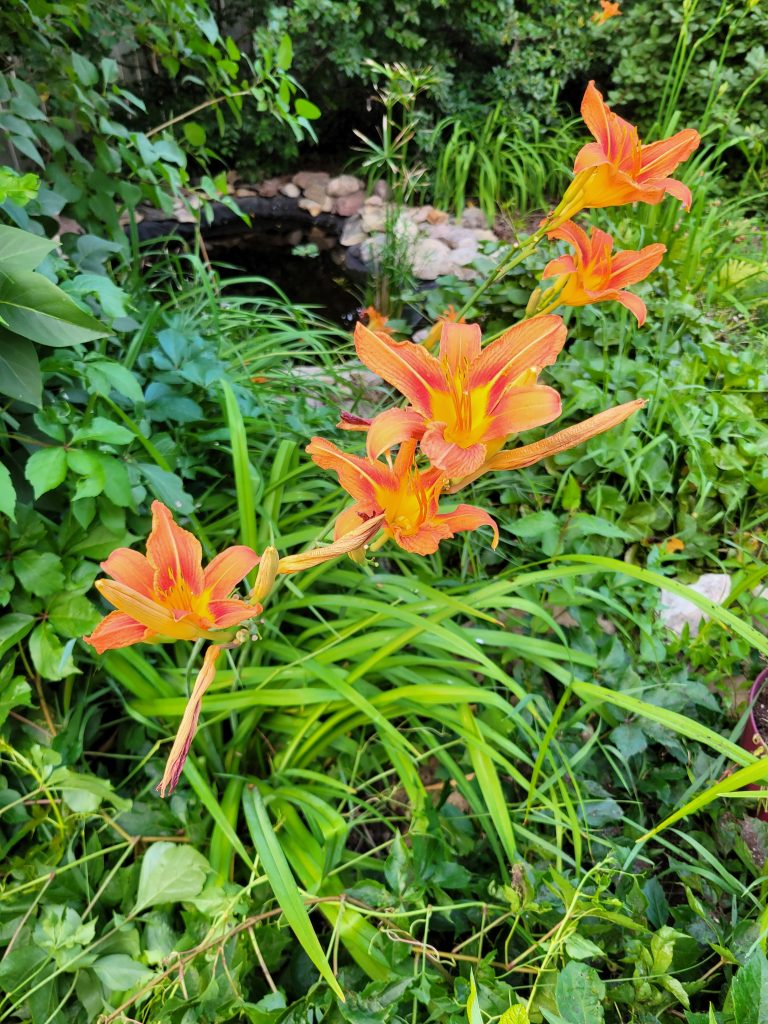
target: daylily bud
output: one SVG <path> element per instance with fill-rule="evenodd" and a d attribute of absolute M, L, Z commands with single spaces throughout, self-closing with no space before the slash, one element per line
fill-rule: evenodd
<path fill-rule="evenodd" d="M 525 317 L 528 318 L 534 315 L 535 312 L 538 307 L 542 292 L 541 288 L 537 287 L 532 293 L 528 301 L 525 311 Z"/>
<path fill-rule="evenodd" d="M 263 552 L 259 564 L 256 582 L 250 594 L 250 600 L 261 604 L 269 595 L 273 587 L 277 575 L 279 562 L 279 555 L 276 548 L 269 546 Z"/>

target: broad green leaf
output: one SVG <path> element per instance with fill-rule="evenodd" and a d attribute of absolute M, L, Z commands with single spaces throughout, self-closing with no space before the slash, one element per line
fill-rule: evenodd
<path fill-rule="evenodd" d="M 559 974 L 556 983 L 556 996 L 559 1013 L 571 1024 L 600 1024 L 604 1019 L 604 1011 L 602 1001 L 605 996 L 605 985 L 593 967 L 571 960 Z"/>
<path fill-rule="evenodd" d="M 189 144 L 195 147 L 200 147 L 204 145 L 206 140 L 206 133 L 204 128 L 196 122 L 188 121 L 183 123 L 183 132 Z"/>
<path fill-rule="evenodd" d="M 276 60 L 278 65 L 281 69 L 286 70 L 291 66 L 293 58 L 293 51 L 291 38 L 287 34 L 282 37 L 277 51 Z"/>
<path fill-rule="evenodd" d="M 90 386 L 96 391 L 108 397 L 112 389 L 135 403 L 141 402 L 143 398 L 143 392 L 136 376 L 125 367 L 113 361 L 105 360 L 98 360 L 85 363 L 84 371 Z"/>
<path fill-rule="evenodd" d="M 11 710 L 17 707 L 23 706 L 28 707 L 32 706 L 31 693 L 31 687 L 21 676 L 13 676 L 5 682 L 0 684 L 0 727 L 4 724 Z"/>
<path fill-rule="evenodd" d="M 529 1015 L 526 1007 L 522 1005 L 516 1005 L 505 1010 L 501 1016 L 498 1024 L 529 1024 Z"/>
<path fill-rule="evenodd" d="M 38 407 L 42 406 L 42 378 L 35 346 L 29 341 L 9 331 L 0 324 L 0 393 L 9 397 Z"/>
<path fill-rule="evenodd" d="M 98 452 L 80 450 L 69 450 L 66 455 L 69 468 L 80 476 L 74 496 L 75 500 L 86 497 L 93 497 L 102 493 L 105 482 L 104 461 Z"/>
<path fill-rule="evenodd" d="M 50 595 L 62 589 L 64 582 L 64 576 L 61 560 L 58 555 L 50 552 L 42 552 L 30 549 L 22 552 L 12 560 L 12 568 L 20 583 L 27 592 L 42 597 Z"/>
<path fill-rule="evenodd" d="M 33 271 L 51 251 L 56 248 L 56 243 L 50 240 L 19 229 L 4 225 L 0 225 L 0 269 L 7 269 L 13 271 Z"/>
<path fill-rule="evenodd" d="M 310 920 L 305 905 L 279 841 L 274 832 L 261 796 L 255 787 L 244 792 L 242 802 L 248 827 L 261 863 L 277 900 L 289 924 L 306 954 L 337 996 L 344 1002 L 345 997 L 326 958 Z"/>
<path fill-rule="evenodd" d="M 295 100 L 295 110 L 297 115 L 308 120 L 313 120 L 318 119 L 321 115 L 321 111 L 315 104 L 308 100 L 300 97 Z"/>
<path fill-rule="evenodd" d="M 131 807 L 131 801 L 115 794 L 112 783 L 107 780 L 86 773 L 76 772 L 64 766 L 58 766 L 51 774 L 48 781 L 50 786 L 60 790 L 63 799 L 75 813 L 93 813 L 105 802 L 110 804 L 118 810 L 127 812 Z"/>
<path fill-rule="evenodd" d="M 15 489 L 12 482 L 10 474 L 6 466 L 0 463 L 0 512 L 15 522 L 15 506 L 17 498 Z"/>
<path fill-rule="evenodd" d="M 35 616 L 25 613 L 13 612 L 0 618 L 0 658 L 31 630 L 35 622 Z"/>
<path fill-rule="evenodd" d="M 126 954 L 111 954 L 97 960 L 92 964 L 91 968 L 108 991 L 113 992 L 120 992 L 131 989 L 148 981 L 153 977 L 153 972 L 144 965 L 134 960 Z"/>
<path fill-rule="evenodd" d="M 745 965 L 741 966 L 733 979 L 731 991 L 736 1024 L 768 1024 L 768 962 L 763 951 L 757 948 Z"/>
<path fill-rule="evenodd" d="M 66 479 L 67 469 L 67 454 L 64 448 L 59 447 L 43 448 L 32 454 L 25 465 L 24 474 L 26 478 L 32 485 L 36 499 L 40 498 L 43 494 L 59 486 Z"/>
<path fill-rule="evenodd" d="M 53 597 L 47 608 L 48 620 L 58 634 L 68 638 L 75 638 L 91 631 L 96 625 L 101 617 L 100 613 L 84 595 L 62 592 Z"/>
<path fill-rule="evenodd" d="M 145 463 L 137 463 L 137 467 L 145 478 L 152 496 L 160 500 L 175 512 L 190 515 L 194 510 L 194 505 L 191 497 L 184 489 L 183 481 L 174 473 L 160 469 L 157 465 Z"/>
<path fill-rule="evenodd" d="M 43 622 L 38 624 L 32 632 L 29 639 L 29 649 L 33 664 L 37 671 L 46 680 L 62 680 L 78 671 L 71 656 L 71 652 L 73 641 L 69 641 L 66 645 L 62 645 L 49 622 Z"/>
<path fill-rule="evenodd" d="M 83 85 L 88 86 L 96 85 L 99 78 L 98 70 L 94 64 L 87 58 L 77 53 L 73 52 L 69 58 L 76 76 Z"/>
<path fill-rule="evenodd" d="M 81 344 L 106 336 L 109 332 L 93 317 L 83 311 L 59 288 L 46 278 L 32 271 L 10 271 L 5 267 L 0 269 L 0 315 L 12 332 L 43 345 L 58 347 Z"/>
<path fill-rule="evenodd" d="M 135 440 L 135 435 L 131 430 L 104 417 L 95 416 L 87 426 L 80 427 L 72 436 L 72 443 L 74 444 L 86 441 L 94 441 L 114 445 L 123 445 L 128 444 Z"/>
<path fill-rule="evenodd" d="M 175 903 L 195 897 L 201 892 L 210 868 L 204 856 L 189 846 L 165 842 L 152 843 L 142 859 L 135 911 L 160 904 Z"/>
<path fill-rule="evenodd" d="M 568 936 L 565 942 L 565 947 L 566 951 L 571 958 L 575 960 L 585 960 L 605 956 L 603 950 L 593 942 L 576 932 Z"/>

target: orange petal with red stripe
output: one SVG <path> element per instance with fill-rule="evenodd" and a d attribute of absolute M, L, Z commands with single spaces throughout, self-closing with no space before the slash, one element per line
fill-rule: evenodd
<path fill-rule="evenodd" d="M 441 514 L 438 518 L 448 525 L 453 533 L 465 531 L 473 531 L 483 526 L 490 526 L 493 531 L 492 548 L 496 548 L 499 541 L 499 534 L 498 527 L 494 519 L 484 510 L 474 506 L 461 504 L 455 511 Z"/>
<path fill-rule="evenodd" d="M 119 610 L 161 637 L 176 639 L 195 639 L 203 635 L 202 631 L 192 623 L 175 617 L 173 612 L 150 598 L 120 583 L 109 580 L 97 580 L 95 586 L 104 597 Z M 189 613 L 179 612 L 184 615 Z"/>
<path fill-rule="evenodd" d="M 209 592 L 210 600 L 220 600 L 228 597 L 237 586 L 259 562 L 259 557 L 255 551 L 245 545 L 235 545 L 218 554 L 209 564 L 203 572 L 203 589 Z"/>
<path fill-rule="evenodd" d="M 169 509 L 159 501 L 152 502 L 153 527 L 147 542 L 147 557 L 155 572 L 155 586 L 161 590 L 167 590 L 178 580 L 184 578 L 193 594 L 198 594 L 202 591 L 204 584 L 202 565 L 202 548 L 196 537 L 176 524 Z"/>
<path fill-rule="evenodd" d="M 369 429 L 367 439 L 367 454 L 370 459 L 376 459 L 384 452 L 407 440 L 421 438 L 425 428 L 425 417 L 413 408 L 400 409 L 394 408 L 385 411 L 374 418 Z"/>
<path fill-rule="evenodd" d="M 154 635 L 147 627 L 124 612 L 115 611 L 110 613 L 99 623 L 91 634 L 83 637 L 84 641 L 94 647 L 98 654 L 102 654 L 106 650 L 126 647 L 136 643 L 148 641 Z"/>
<path fill-rule="evenodd" d="M 464 362 L 473 362 L 481 353 L 481 329 L 479 325 L 473 324 L 445 322 L 442 327 L 440 338 L 440 347 L 439 351 L 440 359 L 445 361 L 453 374 Z"/>
<path fill-rule="evenodd" d="M 493 440 L 519 433 L 550 422 L 561 414 L 561 398 L 557 391 L 548 386 L 537 385 L 529 387 L 517 387 L 506 391 L 492 411 L 491 423 L 484 436 L 486 440 Z"/>
<path fill-rule="evenodd" d="M 115 580 L 149 597 L 154 593 L 154 571 L 146 557 L 137 552 L 127 548 L 118 548 L 110 554 L 106 560 L 100 564 L 102 570 Z"/>
<path fill-rule="evenodd" d="M 552 315 L 535 317 L 517 324 L 484 349 L 470 371 L 467 384 L 469 389 L 490 386 L 489 405 L 493 403 L 505 387 L 523 371 L 534 366 L 540 368 L 554 363 L 565 342 L 567 333 L 561 317 Z"/>
<path fill-rule="evenodd" d="M 306 450 L 316 464 L 322 468 L 336 472 L 342 487 L 355 499 L 370 502 L 374 500 L 374 487 L 385 485 L 389 479 L 389 471 L 386 466 L 342 451 L 332 443 L 320 437 L 313 437 Z"/>
<path fill-rule="evenodd" d="M 402 393 L 418 411 L 428 415 L 430 407 L 430 395 L 433 390 L 445 390 L 445 383 L 439 362 L 421 346 L 408 341 L 398 342 L 376 335 L 359 323 L 355 327 L 354 342 L 359 359 L 371 370 Z"/>

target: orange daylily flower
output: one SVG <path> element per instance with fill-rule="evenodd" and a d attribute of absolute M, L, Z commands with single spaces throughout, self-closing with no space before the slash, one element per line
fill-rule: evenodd
<path fill-rule="evenodd" d="M 388 322 L 388 318 L 386 314 L 380 312 L 373 306 L 368 306 L 360 311 L 359 322 L 364 322 L 372 332 L 386 336 L 391 336 L 393 333 L 393 329 L 387 326 Z"/>
<path fill-rule="evenodd" d="M 481 467 L 490 455 L 501 449 L 510 435 L 550 422 L 560 414 L 560 396 L 552 388 L 536 384 L 538 370 L 554 362 L 564 343 L 567 332 L 559 316 L 541 316 L 517 324 L 481 351 L 481 333 L 478 325 L 443 323 L 438 359 L 419 345 L 379 337 L 358 323 L 355 333 L 356 350 L 361 361 L 410 400 L 409 408 L 387 410 L 373 419 L 368 430 L 367 451 L 370 460 L 408 439 L 419 440 L 421 449 L 435 468 L 450 478 L 463 477 Z"/>
<path fill-rule="evenodd" d="M 422 342 L 423 346 L 430 351 L 439 340 L 441 335 L 443 325 L 446 323 L 466 323 L 466 318 L 458 316 L 458 312 L 452 303 L 450 304 L 437 319 Z"/>
<path fill-rule="evenodd" d="M 98 580 L 95 585 L 99 591 L 117 610 L 109 613 L 85 640 L 100 654 L 109 649 L 119 648 L 142 642 L 147 643 L 175 640 L 215 639 L 216 631 L 234 628 L 261 611 L 261 605 L 230 597 L 234 587 L 258 564 L 259 556 L 246 546 L 233 546 L 222 552 L 203 571 L 201 545 L 193 535 L 176 524 L 169 509 L 157 500 L 152 504 L 153 525 L 146 546 L 146 556 L 127 548 L 116 549 L 100 566 L 113 580 Z"/>
<path fill-rule="evenodd" d="M 649 275 L 660 263 L 666 250 L 663 244 L 652 244 L 638 251 L 628 250 L 612 254 L 613 240 L 609 234 L 595 228 L 590 236 L 579 226 L 570 221 L 547 233 L 549 237 L 566 241 L 575 248 L 574 256 L 566 255 L 550 261 L 545 268 L 542 277 L 558 279 L 552 290 L 556 294 L 558 303 L 568 306 L 580 306 L 606 301 L 616 301 L 627 307 L 636 317 L 640 327 L 644 324 L 647 310 L 643 300 L 631 293 L 623 290 L 625 286 L 637 283 Z"/>
<path fill-rule="evenodd" d="M 642 202 L 653 205 L 660 203 L 667 193 L 676 197 L 689 209 L 692 201 L 690 190 L 679 181 L 668 176 L 699 147 L 700 135 L 695 129 L 684 129 L 668 139 L 644 145 L 640 141 L 637 128 L 610 110 L 592 80 L 586 90 L 580 110 L 586 124 L 596 141 L 585 145 L 577 155 L 574 166 L 576 177 L 568 192 L 579 192 L 580 209 L 617 206 L 635 202 Z M 571 209 L 568 216 L 573 216 L 576 211 Z"/>
<path fill-rule="evenodd" d="M 498 544 L 498 530 L 495 522 L 485 510 L 468 505 L 460 505 L 452 512 L 439 512 L 439 499 L 446 485 L 446 477 L 434 467 L 421 471 L 414 466 L 416 442 L 412 440 L 403 443 L 392 465 L 346 453 L 327 440 L 315 436 L 306 450 L 316 464 L 337 473 L 341 485 L 356 501 L 338 516 L 335 526 L 336 543 L 304 554 L 281 559 L 280 572 L 293 572 L 342 553 L 359 551 L 381 529 L 403 549 L 422 555 L 434 554 L 442 540 L 451 538 L 458 532 L 490 526 L 494 532 L 493 548 Z"/>
<path fill-rule="evenodd" d="M 620 2 L 610 2 L 610 0 L 599 0 L 602 10 L 599 12 L 592 13 L 591 20 L 597 24 L 602 24 L 613 17 L 621 15 Z"/>

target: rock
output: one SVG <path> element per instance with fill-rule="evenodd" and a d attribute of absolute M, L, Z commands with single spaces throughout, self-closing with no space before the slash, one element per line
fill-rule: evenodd
<path fill-rule="evenodd" d="M 291 198 L 299 198 L 301 195 L 301 191 L 299 187 L 292 182 L 288 182 L 280 186 L 279 191 L 285 196 Z"/>
<path fill-rule="evenodd" d="M 476 245 L 472 244 L 458 247 L 450 253 L 451 262 L 460 267 L 466 266 L 472 263 L 478 256 L 478 251 Z"/>
<path fill-rule="evenodd" d="M 264 198 L 272 198 L 277 195 L 281 185 L 285 182 L 285 178 L 275 177 L 264 181 L 256 186 L 256 191 L 258 195 Z"/>
<path fill-rule="evenodd" d="M 404 211 L 399 213 L 392 226 L 392 234 L 395 240 L 409 247 L 411 247 L 419 235 L 419 227 Z"/>
<path fill-rule="evenodd" d="M 499 241 L 498 237 L 494 231 L 489 229 L 473 229 L 473 235 L 477 241 Z"/>
<path fill-rule="evenodd" d="M 476 247 L 477 243 L 476 236 L 474 231 L 454 224 L 446 223 L 442 223 L 429 227 L 429 233 L 430 237 L 436 238 L 444 242 L 452 248 L 456 248 L 465 247 L 470 245 Z"/>
<path fill-rule="evenodd" d="M 414 208 L 408 211 L 410 217 L 416 224 L 427 222 L 430 214 L 433 210 L 432 205 L 426 205 L 424 206 Z"/>
<path fill-rule="evenodd" d="M 365 263 L 369 264 L 373 264 L 377 262 L 378 258 L 385 246 L 387 241 L 387 236 L 383 233 L 377 233 L 365 239 L 361 246 L 361 256 Z"/>
<path fill-rule="evenodd" d="M 300 244 L 303 242 L 304 232 L 299 228 L 292 231 L 285 236 L 286 244 L 292 247 Z"/>
<path fill-rule="evenodd" d="M 363 230 L 368 234 L 384 230 L 386 223 L 386 210 L 381 206 L 373 206 L 367 201 L 362 208 L 361 221 Z"/>
<path fill-rule="evenodd" d="M 322 204 L 318 203 L 306 198 L 302 198 L 297 201 L 300 208 L 305 210 L 313 217 L 319 216 L 323 211 Z"/>
<path fill-rule="evenodd" d="M 660 619 L 665 626 L 680 636 L 686 624 L 689 626 L 691 638 L 697 635 L 701 621 L 708 618 L 706 613 L 686 599 L 663 590 L 661 597 Z M 721 604 L 731 591 L 731 578 L 726 574 L 706 573 L 689 586 L 693 590 L 717 604 Z"/>
<path fill-rule="evenodd" d="M 391 190 L 387 182 L 380 178 L 375 184 L 373 188 L 373 194 L 384 201 L 389 199 L 391 195 Z"/>
<path fill-rule="evenodd" d="M 327 194 L 335 198 L 348 196 L 363 190 L 363 184 L 361 180 L 352 175 L 343 174 L 330 179 L 326 187 Z"/>
<path fill-rule="evenodd" d="M 238 197 L 250 197 L 254 196 L 258 194 L 256 190 L 250 187 L 244 186 L 240 186 L 235 189 L 235 195 Z"/>
<path fill-rule="evenodd" d="M 366 206 L 377 207 L 382 207 L 384 204 L 384 200 L 379 196 L 375 194 L 369 196 L 365 201 Z"/>
<path fill-rule="evenodd" d="M 484 213 L 480 208 L 470 206 L 463 211 L 461 218 L 461 223 L 463 227 L 468 228 L 480 229 L 487 228 L 487 220 Z"/>
<path fill-rule="evenodd" d="M 332 207 L 334 201 L 327 194 L 324 187 L 318 183 L 310 183 L 303 189 L 305 199 L 318 203 L 329 211 Z"/>
<path fill-rule="evenodd" d="M 433 225 L 447 222 L 449 218 L 448 213 L 435 208 L 433 208 L 427 215 L 427 221 Z"/>
<path fill-rule="evenodd" d="M 353 216 L 348 219 L 344 225 L 342 231 L 339 241 L 341 245 L 346 247 L 360 244 L 366 240 L 367 234 L 362 227 L 362 222 L 360 216 Z"/>
<path fill-rule="evenodd" d="M 300 188 L 306 193 L 309 186 L 319 186 L 324 191 L 330 179 L 330 175 L 325 172 L 317 172 L 303 171 L 293 175 L 292 182 Z"/>
<path fill-rule="evenodd" d="M 412 259 L 412 269 L 415 276 L 422 280 L 434 280 L 439 276 L 451 272 L 451 252 L 445 243 L 437 239 L 427 237 L 419 239 L 413 250 Z"/>
<path fill-rule="evenodd" d="M 364 200 L 364 192 L 360 190 L 356 192 L 343 195 L 336 198 L 334 204 L 334 212 L 340 216 L 349 217 L 357 213 L 362 207 Z"/>

